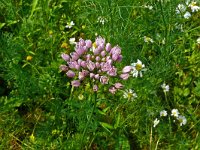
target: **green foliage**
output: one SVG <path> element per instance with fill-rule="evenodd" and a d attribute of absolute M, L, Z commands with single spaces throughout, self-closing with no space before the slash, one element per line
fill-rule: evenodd
<path fill-rule="evenodd" d="M 195 150 L 199 149 L 200 113 L 199 109 L 200 89 L 200 46 L 197 42 L 200 29 L 199 11 L 192 13 L 190 8 L 186 8 L 192 15 L 189 19 L 185 19 L 182 14 L 176 14 L 176 8 L 179 2 L 170 0 L 165 1 L 149 0 L 79 0 L 75 1 L 71 0 L 32 0 L 0 0 L 0 7 L 0 132 L 0 149 L 94 149 L 129 149 L 133 148 L 138 149 L 190 149 Z M 123 60 L 117 67 L 128 65 L 135 62 L 140 58 L 148 71 L 143 72 L 143 77 L 135 78 L 131 76 L 128 81 L 120 81 L 125 87 L 114 95 L 105 90 L 105 87 L 98 91 L 96 97 L 89 84 L 81 88 L 72 88 L 70 84 L 71 79 L 67 78 L 65 74 L 59 70 L 59 66 L 66 63 L 60 57 L 61 53 L 69 53 L 74 51 L 74 46 L 70 44 L 69 39 L 75 37 L 77 42 L 81 38 L 94 40 L 96 35 L 100 35 L 113 45 L 118 45 L 122 48 Z M 186 117 L 187 123 L 181 126 L 177 118 L 171 116 L 171 109 L 178 109 L 181 115 Z M 123 97 L 125 89 L 134 89 L 138 97 L 132 101 Z M 161 86 L 164 82 L 170 87 L 168 92 L 163 91 Z M 64 27 L 72 20 L 76 24 L 71 28 Z M 166 110 L 168 115 L 164 117 L 159 116 L 161 110 Z M 153 128 L 156 117 L 160 121 L 157 126 Z M 143 41 L 145 36 L 153 40 L 148 42 Z M 149 6 L 153 6 L 152 10 Z"/>

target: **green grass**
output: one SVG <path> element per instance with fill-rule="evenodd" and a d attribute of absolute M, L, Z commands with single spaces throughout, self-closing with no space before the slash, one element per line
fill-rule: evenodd
<path fill-rule="evenodd" d="M 200 148 L 199 128 L 200 124 L 199 100 L 200 96 L 200 45 L 196 42 L 200 35 L 200 11 L 192 13 L 189 7 L 187 9 L 192 15 L 188 20 L 175 12 L 178 5 L 185 2 L 170 0 L 166 1 L 150 0 L 64 0 L 60 1 L 52 0 L 35 1 L 15 0 L 0 0 L 0 149 L 10 149 L 14 150 L 27 149 L 49 150 L 58 149 L 74 150 L 79 149 L 97 150 L 110 149 L 122 150 L 131 149 L 140 149 L 144 150 L 165 149 L 196 150 Z M 74 51 L 74 46 L 69 44 L 69 39 L 75 37 L 77 42 L 79 38 L 95 40 L 96 35 L 102 36 L 108 43 L 121 46 L 123 58 L 122 62 L 117 64 L 119 70 L 126 66 L 141 60 L 147 70 L 143 73 L 143 77 L 130 77 L 126 82 L 118 79 L 114 82 L 121 82 L 125 87 L 114 95 L 105 90 L 107 86 L 100 86 L 95 102 L 94 94 L 88 85 L 78 88 L 72 88 L 70 84 L 71 80 L 64 73 L 59 70 L 59 66 L 65 63 L 60 56 L 63 53 L 69 53 Z M 186 117 L 187 123 L 181 127 L 179 121 L 171 115 L 171 109 L 178 109 L 181 115 Z M 133 89 L 138 96 L 132 102 L 122 97 L 125 89 Z M 161 86 L 164 82 L 170 86 L 169 92 L 164 93 Z M 65 28 L 66 24 L 72 20 L 75 24 L 71 29 Z M 169 113 L 166 117 L 160 117 L 160 111 L 165 110 Z M 144 36 L 152 38 L 154 43 L 144 41 Z M 103 25 L 97 21 L 99 17 L 106 19 Z M 155 118 L 161 120 L 157 126 L 153 127 Z M 183 31 L 176 27 L 182 24 Z M 153 6 L 152 10 L 143 6 Z M 200 6 L 198 0 L 196 5 Z"/>

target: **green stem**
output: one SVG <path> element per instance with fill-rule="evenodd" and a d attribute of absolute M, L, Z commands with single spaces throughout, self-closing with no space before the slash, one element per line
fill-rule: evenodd
<path fill-rule="evenodd" d="M 88 119 L 87 123 L 83 132 L 83 135 L 81 141 L 81 149 L 83 145 L 83 140 L 87 130 L 89 124 L 93 115 L 96 105 L 97 98 L 97 94 L 95 91 L 94 95 L 95 93 L 94 103 L 91 114 L 90 115 Z"/>

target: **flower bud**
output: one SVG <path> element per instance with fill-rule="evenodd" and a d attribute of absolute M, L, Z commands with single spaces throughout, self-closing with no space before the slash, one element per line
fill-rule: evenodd
<path fill-rule="evenodd" d="M 65 65 L 60 65 L 60 70 L 63 71 L 67 71 L 68 69 L 69 68 Z"/>
<path fill-rule="evenodd" d="M 98 62 L 96 62 L 95 65 L 97 69 L 100 68 L 100 63 Z"/>
<path fill-rule="evenodd" d="M 98 80 L 99 78 L 99 74 L 97 74 L 93 77 Z"/>
<path fill-rule="evenodd" d="M 114 85 L 116 89 L 122 89 L 124 87 L 121 83 L 117 82 L 119 83 L 115 83 L 115 85 Z"/>
<path fill-rule="evenodd" d="M 102 43 L 104 46 L 105 42 L 105 39 L 99 36 L 99 37 L 96 38 L 95 42 L 97 46 L 101 45 Z"/>
<path fill-rule="evenodd" d="M 118 57 L 119 59 L 119 54 L 113 54 L 112 56 L 112 60 L 117 61 Z"/>
<path fill-rule="evenodd" d="M 101 76 L 100 78 L 100 82 L 103 84 L 108 84 L 109 78 L 105 76 Z"/>
<path fill-rule="evenodd" d="M 87 48 L 91 48 L 92 46 L 92 41 L 91 40 L 87 40 L 85 41 L 86 45 Z"/>
<path fill-rule="evenodd" d="M 80 65 L 76 64 L 75 67 L 76 70 L 79 70 L 80 69 Z"/>
<path fill-rule="evenodd" d="M 91 61 L 90 60 L 87 64 L 87 68 L 91 71 L 93 71 L 95 68 L 95 63 Z"/>
<path fill-rule="evenodd" d="M 79 57 L 78 53 L 74 52 L 70 54 L 72 58 L 72 61 L 75 61 L 79 59 Z"/>
<path fill-rule="evenodd" d="M 81 37 L 79 40 L 79 43 L 78 44 L 83 47 L 83 45 L 84 47 L 86 43 L 85 42 Z"/>
<path fill-rule="evenodd" d="M 110 52 L 111 48 L 112 48 L 110 43 L 107 43 L 106 46 L 106 48 L 105 48 L 107 52 Z"/>
<path fill-rule="evenodd" d="M 79 87 L 80 85 L 80 81 L 78 80 L 73 80 L 72 82 L 71 80 L 71 85 L 75 87 Z"/>
<path fill-rule="evenodd" d="M 119 55 L 117 59 L 117 62 L 121 62 L 123 57 L 121 56 L 123 55 Z"/>
<path fill-rule="evenodd" d="M 96 85 L 93 86 L 93 91 L 96 92 L 98 91 L 98 86 Z"/>
<path fill-rule="evenodd" d="M 75 73 L 71 70 L 69 70 L 66 74 L 68 77 L 73 78 L 75 75 Z"/>
<path fill-rule="evenodd" d="M 86 61 L 82 61 L 81 63 L 81 67 L 86 68 L 87 66 L 87 65 Z"/>
<path fill-rule="evenodd" d="M 62 59 L 66 60 L 64 61 L 69 61 L 70 60 L 70 56 L 67 54 L 63 54 L 65 53 L 61 54 Z"/>
<path fill-rule="evenodd" d="M 117 68 L 113 67 L 109 69 L 107 73 L 108 75 L 112 76 L 116 76 L 117 74 Z"/>
<path fill-rule="evenodd" d="M 105 51 L 101 51 L 101 56 L 104 57 L 106 56 L 106 52 Z"/>
<path fill-rule="evenodd" d="M 109 88 L 109 92 L 113 94 L 116 94 L 114 93 L 118 90 L 116 88 L 112 86 L 112 87 Z"/>
<path fill-rule="evenodd" d="M 126 80 L 129 78 L 129 74 L 127 73 L 123 74 L 121 74 L 120 77 L 121 79 Z"/>
<path fill-rule="evenodd" d="M 94 73 L 90 73 L 90 78 L 94 78 L 95 74 Z"/>
<path fill-rule="evenodd" d="M 97 62 L 101 60 L 102 59 L 98 56 L 97 55 L 95 59 Z"/>
<path fill-rule="evenodd" d="M 122 71 L 124 73 L 128 73 L 132 70 L 132 66 L 125 66 Z"/>

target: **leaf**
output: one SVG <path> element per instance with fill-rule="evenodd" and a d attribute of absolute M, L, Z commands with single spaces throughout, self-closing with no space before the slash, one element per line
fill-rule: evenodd
<path fill-rule="evenodd" d="M 38 1 L 39 0 L 33 0 L 31 13 L 29 17 L 29 20 L 31 18 L 33 14 L 36 9 L 36 8 Z"/>
<path fill-rule="evenodd" d="M 116 122 L 114 126 L 115 129 L 119 127 L 120 121 L 120 113 L 118 113 Z"/>
<path fill-rule="evenodd" d="M 0 29 L 4 27 L 6 23 L 0 23 Z"/>
<path fill-rule="evenodd" d="M 109 133 L 111 129 L 112 130 L 113 129 L 114 129 L 112 125 L 109 124 L 104 122 L 100 122 L 101 126 L 107 130 Z M 110 129 L 110 130 L 109 130 L 109 129 Z"/>
<path fill-rule="evenodd" d="M 183 94 L 185 97 L 189 95 L 190 93 L 190 92 L 189 88 L 185 88 L 187 89 L 184 89 Z"/>

